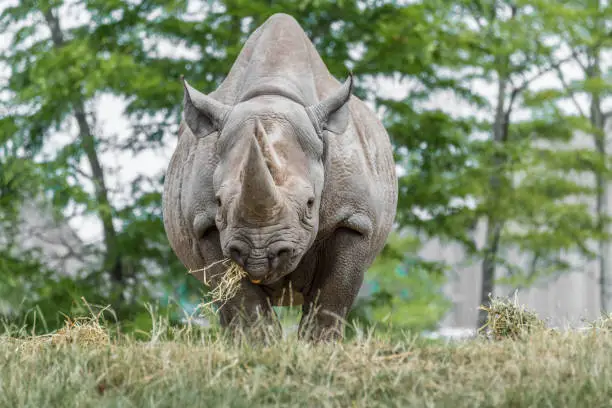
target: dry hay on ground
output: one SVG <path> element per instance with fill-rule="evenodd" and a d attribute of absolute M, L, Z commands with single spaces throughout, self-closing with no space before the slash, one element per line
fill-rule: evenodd
<path fill-rule="evenodd" d="M 508 338 L 515 339 L 519 339 L 533 332 L 547 330 L 545 322 L 538 317 L 536 313 L 528 309 L 523 305 L 519 305 L 517 298 L 515 297 L 514 301 L 498 297 L 490 298 L 490 302 L 488 306 L 481 305 L 479 309 L 487 312 L 487 322 L 477 331 L 487 337 L 496 340 Z"/>
<path fill-rule="evenodd" d="M 90 318 L 79 318 L 77 319 L 67 319 L 64 326 L 56 332 L 48 334 L 35 336 L 30 336 L 23 338 L 18 337 L 14 338 L 6 336 L 3 340 L 16 346 L 17 350 L 25 352 L 32 352 L 41 350 L 44 346 L 56 346 L 73 345 L 91 347 L 96 347 L 110 344 L 110 337 L 107 331 L 97 322 Z"/>
<path fill-rule="evenodd" d="M 65 323 L 64 327 L 51 336 L 51 343 L 56 345 L 63 344 L 96 345 L 108 344 L 110 340 L 109 334 L 95 321 L 89 318 L 83 318 L 74 320 L 68 319 Z"/>

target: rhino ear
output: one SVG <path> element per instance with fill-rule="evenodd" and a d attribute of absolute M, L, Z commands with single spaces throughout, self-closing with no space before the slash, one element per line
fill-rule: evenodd
<path fill-rule="evenodd" d="M 325 129 L 336 134 L 343 134 L 348 125 L 349 115 L 349 108 L 348 101 L 350 100 L 353 84 L 353 76 L 351 72 L 348 78 L 342 86 L 334 94 L 315 105 L 307 107 L 306 110 L 320 137 Z"/>
<path fill-rule="evenodd" d="M 224 104 L 198 91 L 189 85 L 182 75 L 181 77 L 184 87 L 183 114 L 184 119 L 187 125 L 196 136 L 200 137 L 204 137 L 216 131 L 220 131 L 231 108 L 231 107 Z"/>

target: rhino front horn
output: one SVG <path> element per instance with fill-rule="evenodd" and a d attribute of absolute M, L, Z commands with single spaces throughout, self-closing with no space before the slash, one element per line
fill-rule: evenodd
<path fill-rule="evenodd" d="M 319 136 L 322 136 L 323 131 L 327 130 L 337 134 L 343 134 L 348 124 L 349 115 L 348 102 L 352 93 L 353 83 L 353 76 L 350 72 L 348 78 L 344 83 L 335 93 L 317 104 L 307 107 L 306 110 Z"/>
<path fill-rule="evenodd" d="M 277 189 L 272 175 L 255 135 L 252 135 L 241 172 L 242 184 L 240 194 L 239 207 L 245 211 L 244 215 L 252 219 L 269 219 L 278 209 L 279 198 Z"/>
<path fill-rule="evenodd" d="M 227 116 L 232 108 L 210 97 L 190 86 L 183 76 L 180 76 L 184 86 L 184 120 L 196 136 L 206 136 L 215 131 L 220 131 L 224 123 Z"/>

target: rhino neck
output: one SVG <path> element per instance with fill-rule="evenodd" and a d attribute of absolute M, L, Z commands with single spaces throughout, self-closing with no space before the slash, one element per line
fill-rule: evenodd
<path fill-rule="evenodd" d="M 251 83 L 249 87 L 244 90 L 242 94 L 236 102 L 243 102 L 261 96 L 277 96 L 286 98 L 301 105 L 306 106 L 311 97 L 304 95 L 304 91 L 290 79 L 280 75 L 276 76 L 267 76 L 262 78 L 257 82 Z"/>

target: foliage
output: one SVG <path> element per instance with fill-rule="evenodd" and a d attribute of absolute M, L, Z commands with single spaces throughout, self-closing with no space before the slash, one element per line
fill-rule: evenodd
<path fill-rule="evenodd" d="M 570 270 L 574 266 L 561 259 L 561 253 L 574 251 L 592 260 L 596 254 L 587 242 L 593 239 L 606 239 L 599 222 L 585 201 L 596 195 L 596 189 L 575 176 L 588 168 L 603 168 L 604 160 L 587 149 L 572 151 L 561 149 L 585 123 L 559 109 L 554 102 L 559 92 L 540 93 L 533 91 L 539 80 L 569 61 L 557 53 L 558 44 L 551 41 L 552 31 L 550 22 L 561 17 L 552 7 L 534 8 L 532 2 L 517 1 L 484 2 L 460 1 L 446 7 L 433 7 L 426 10 L 431 24 L 431 52 L 427 60 L 436 75 L 423 76 L 427 69 L 416 75 L 397 67 L 397 73 L 419 81 L 415 93 L 400 101 L 380 100 L 386 108 L 385 118 L 400 158 L 408 167 L 400 182 L 399 222 L 428 236 L 458 242 L 480 262 L 483 276 L 480 301 L 484 303 L 495 288 L 495 278 L 504 277 L 503 283 L 526 287 L 542 275 Z M 453 112 L 452 106 L 435 109 L 423 107 L 433 93 L 443 91 L 446 99 L 470 108 L 467 114 Z M 484 221 L 485 242 L 476 242 L 474 231 L 478 221 Z M 511 255 L 513 249 L 531 258 L 531 262 L 514 261 Z M 402 41 L 394 51 L 409 53 L 409 48 L 401 50 Z M 481 313 L 478 324 L 483 325 L 485 315 Z"/>
<path fill-rule="evenodd" d="M 200 296 L 202 286 L 188 275 L 168 245 L 161 217 L 163 171 L 117 182 L 121 167 L 114 166 L 110 158 L 121 157 L 126 163 L 142 160 L 173 144 L 182 104 L 181 73 L 201 91 L 210 92 L 222 81 L 249 34 L 275 12 L 286 12 L 297 18 L 334 76 L 344 78 L 350 69 L 356 75 L 356 94 L 378 108 L 392 140 L 399 173 L 398 229 L 366 275 L 366 283 L 376 290 L 359 303 L 351 315 L 369 326 L 374 323 L 418 330 L 434 327 L 449 305 L 439 290 L 451 265 L 418 258 L 420 241 L 433 238 L 458 243 L 482 265 L 482 303 L 498 283 L 525 287 L 543 275 L 563 272 L 573 267 L 559 255 L 573 250 L 588 258 L 597 255 L 588 242 L 607 240 L 607 217 L 593 214 L 584 201 L 602 196 L 602 186 L 583 185 L 577 176 L 593 171 L 603 180 L 609 175 L 607 157 L 588 148 L 563 149 L 579 130 L 601 138 L 603 126 L 592 117 L 560 108 L 582 93 L 601 98 L 610 94 L 609 76 L 598 70 L 560 89 L 536 86 L 545 75 L 556 73 L 570 61 L 556 51 L 563 45 L 578 59 L 593 62 L 598 51 L 610 46 L 603 24 L 610 11 L 573 2 L 556 5 L 539 1 L 456 2 L 422 1 L 403 3 L 384 1 L 214 1 L 160 0 L 116 1 L 28 0 L 4 7 L 0 15 L 0 32 L 6 33 L 7 46 L 0 50 L 0 62 L 10 74 L 0 93 L 0 248 L 7 259 L 0 269 L 11 307 L 22 319 L 37 306 L 57 328 L 59 312 L 73 312 L 74 301 L 82 296 L 98 304 L 112 304 L 122 322 L 143 322 L 144 303 L 184 289 L 186 296 Z M 19 203 L 27 198 L 52 205 L 54 218 L 62 222 L 86 219 L 102 226 L 101 242 L 83 244 L 78 255 L 90 260 L 77 271 L 54 270 L 37 252 L 16 251 L 15 235 L 20 228 Z M 120 136 L 112 134 L 102 122 L 98 102 L 109 95 L 125 104 L 124 117 L 129 123 Z M 383 80 L 396 85 L 397 95 L 384 95 L 377 87 Z M 509 249 L 531 258 L 527 264 L 511 260 Z M 480 221 L 487 233 L 483 243 L 474 238 Z M 77 21 L 67 16 L 69 11 L 82 17 Z"/>
<path fill-rule="evenodd" d="M 417 331 L 434 329 L 440 320 L 448 310 L 449 303 L 441 291 L 442 285 L 445 279 L 444 270 L 438 265 L 429 263 L 421 259 L 410 257 L 412 251 L 417 248 L 417 244 L 412 236 L 403 237 L 393 234 L 380 255 L 368 271 L 366 284 L 371 287 L 370 291 L 358 301 L 349 317 L 349 321 L 356 319 L 359 323 L 368 326 L 374 324 L 378 329 L 389 328 L 393 330 L 412 330 Z"/>
<path fill-rule="evenodd" d="M 591 156 L 596 164 L 592 162 L 582 168 L 584 177 L 593 179 L 595 202 L 596 223 L 600 233 L 596 238 L 597 244 L 601 310 L 606 313 L 612 310 L 612 294 L 609 283 L 612 279 L 612 244 L 609 237 L 612 232 L 610 217 L 612 210 L 608 199 L 610 186 L 609 130 L 610 120 L 612 116 L 612 77 L 610 73 L 612 69 L 609 58 L 612 51 L 612 32 L 608 23 L 612 17 L 612 7 L 604 2 L 595 1 L 589 2 L 569 1 L 558 7 L 545 6 L 546 13 L 557 18 L 550 18 L 550 29 L 556 40 L 558 49 L 567 55 L 570 63 L 555 70 L 558 86 L 553 89 L 546 87 L 539 92 L 550 95 L 549 101 L 541 115 L 550 112 L 561 112 L 572 119 L 568 127 L 568 133 L 574 132 L 574 140 L 588 147 Z"/>
<path fill-rule="evenodd" d="M 143 124 L 149 114 L 161 115 L 164 121 L 176 122 L 181 96 L 179 73 L 185 72 L 187 61 L 156 57 L 149 51 L 147 41 L 162 33 L 168 21 L 176 21 L 176 15 L 187 5 L 179 2 L 165 4 L 147 0 L 138 4 L 101 1 L 83 3 L 63 2 L 26 2 L 4 8 L 0 20 L 0 25 L 13 33 L 9 47 L 4 49 L 0 61 L 10 67 L 10 77 L 4 89 L 8 116 L 0 123 L 13 144 L 18 143 L 28 154 L 27 164 L 38 177 L 44 198 L 53 205 L 54 217 L 67 220 L 86 217 L 103 225 L 103 243 L 87 247 L 88 253 L 102 258 L 101 262 L 91 261 L 80 271 L 40 271 L 41 287 L 24 284 L 23 289 L 32 293 L 22 295 L 36 301 L 28 302 L 52 313 L 71 311 L 70 301 L 80 297 L 112 303 L 121 317 L 125 319 L 151 296 L 150 292 L 191 279 L 170 249 L 162 226 L 161 213 L 160 175 L 139 177 L 132 182 L 126 196 L 116 198 L 122 189 L 115 189 L 110 177 L 118 170 L 102 161 L 106 153 L 131 151 L 134 156 L 144 149 L 151 151 L 160 145 L 161 137 L 169 135 L 156 125 Z M 101 96 L 110 93 L 128 100 L 126 111 L 133 120 L 126 140 L 120 140 L 97 126 L 98 113 L 91 109 Z M 62 13 L 75 8 L 89 17 L 75 26 L 67 24 Z M 163 11 L 163 18 L 150 23 L 148 15 Z M 68 136 L 66 141 L 58 143 L 57 134 Z M 27 275 L 14 273 L 22 283 Z M 7 154 L 7 162 L 16 160 Z M 175 71 L 175 80 L 168 79 Z"/>
<path fill-rule="evenodd" d="M 12 140 L 21 140 L 33 158 L 45 196 L 53 206 L 56 217 L 68 219 L 77 216 L 89 216 L 103 225 L 104 242 L 91 250 L 103 258 L 101 271 L 96 264 L 87 265 L 78 278 L 59 277 L 51 270 L 44 280 L 48 297 L 31 296 L 46 310 L 67 312 L 77 292 L 95 301 L 109 301 L 124 320 L 128 318 L 130 308 L 147 300 L 147 291 L 159 286 L 166 291 L 190 281 L 170 249 L 163 231 L 160 209 L 161 178 L 136 178 L 125 195 L 118 200 L 117 193 L 125 189 L 111 187 L 110 177 L 118 170 L 102 162 L 103 154 L 130 150 L 134 155 L 166 145 L 176 128 L 182 94 L 179 76 L 185 73 L 194 85 L 206 92 L 211 91 L 226 74 L 248 34 L 273 13 L 281 11 L 294 15 L 311 37 L 332 72 L 342 78 L 354 62 L 351 52 L 354 45 L 376 41 L 376 20 L 382 24 L 398 10 L 395 5 L 371 3 L 366 9 L 356 2 L 319 2 L 306 5 L 293 2 L 276 2 L 272 8 L 267 2 L 232 1 L 202 4 L 203 12 L 193 20 L 187 1 L 150 1 L 130 2 L 94 1 L 80 4 L 67 1 L 55 2 L 23 2 L 3 10 L 0 24 L 13 33 L 9 47 L 2 52 L 2 62 L 12 70 L 5 90 L 10 95 L 6 104 L 10 115 L 7 120 Z M 110 93 L 127 101 L 125 113 L 131 122 L 127 139 L 119 140 L 97 125 L 98 113 L 93 108 L 101 96 Z M 175 55 L 165 56 L 158 45 L 160 40 L 172 45 L 182 45 L 198 53 L 197 59 Z M 63 13 L 71 7 L 89 17 L 68 26 Z M 67 134 L 69 141 L 57 146 L 56 134 Z M 356 94 L 366 95 L 362 86 Z"/>

